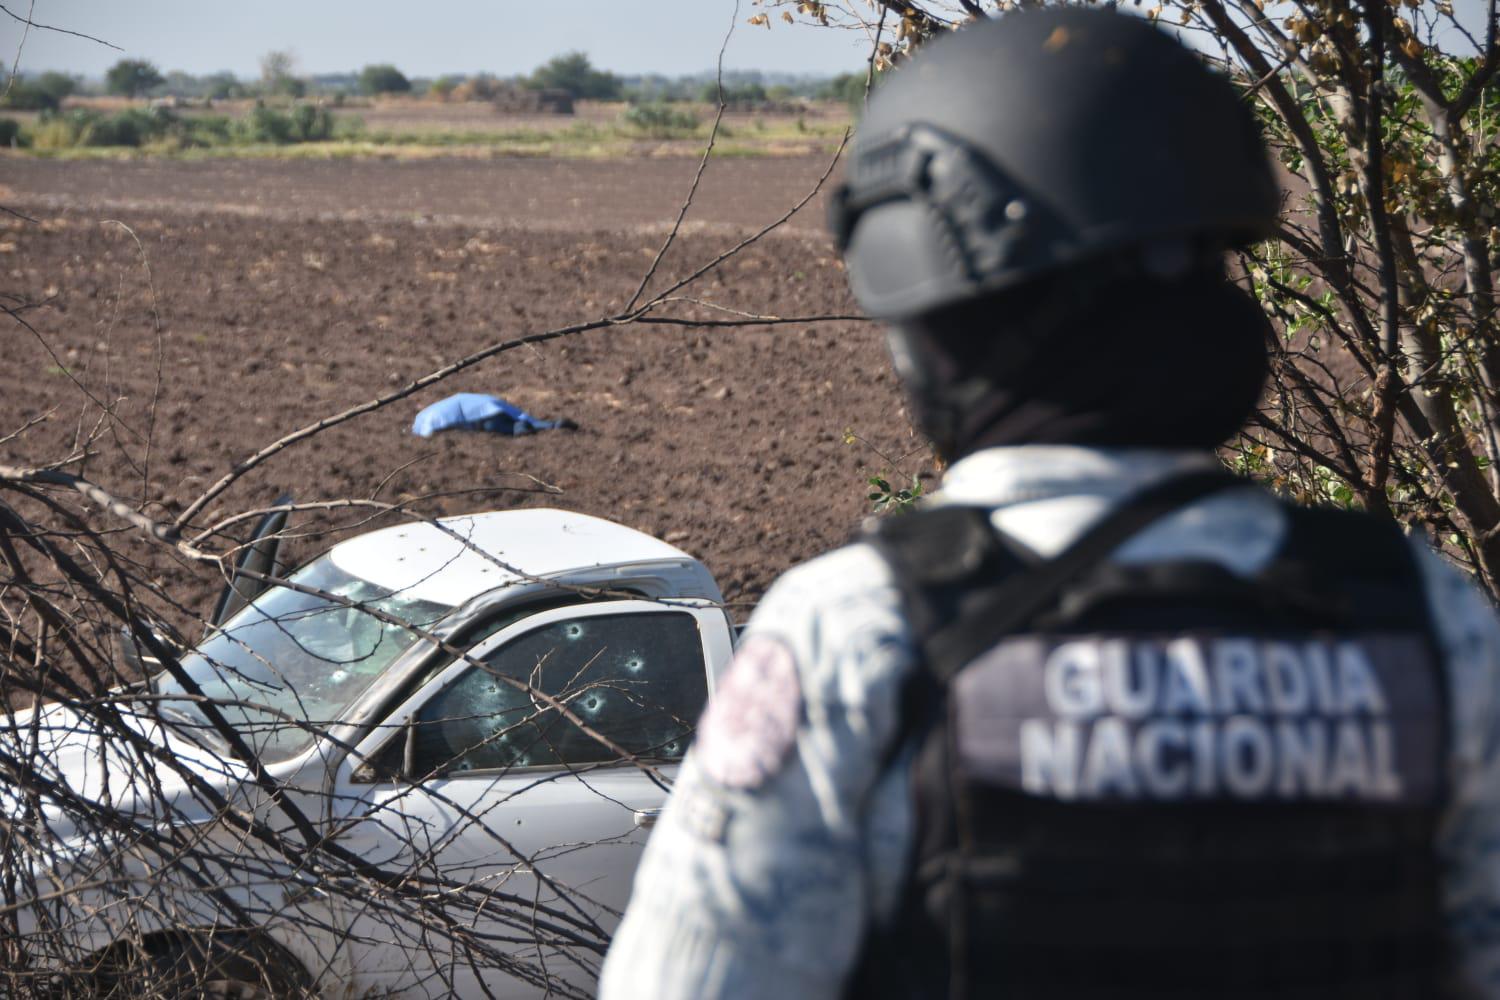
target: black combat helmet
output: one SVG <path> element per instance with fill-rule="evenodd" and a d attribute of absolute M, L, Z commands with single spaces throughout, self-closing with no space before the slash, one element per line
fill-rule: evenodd
<path fill-rule="evenodd" d="M 1070 7 L 1012 13 L 932 41 L 878 88 L 858 129 L 845 183 L 835 194 L 830 217 L 857 299 L 870 316 L 896 320 L 976 298 L 1104 257 L 1136 259 L 1148 273 L 1168 272 L 1202 249 L 1220 250 L 1266 236 L 1275 220 L 1279 193 L 1251 113 L 1229 82 L 1205 67 L 1193 53 L 1140 18 L 1102 9 Z"/>

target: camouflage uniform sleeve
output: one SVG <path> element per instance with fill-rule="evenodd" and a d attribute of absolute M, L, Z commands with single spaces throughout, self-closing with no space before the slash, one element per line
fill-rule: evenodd
<path fill-rule="evenodd" d="M 1500 620 L 1476 588 L 1423 545 L 1419 558 L 1448 675 L 1451 712 L 1451 750 L 1449 774 L 1452 798 L 1440 832 L 1438 849 L 1448 874 L 1444 890 L 1444 906 L 1466 996 L 1500 997 Z"/>
<path fill-rule="evenodd" d="M 877 782 L 879 760 L 895 729 L 896 693 L 911 656 L 887 566 L 871 548 L 854 545 L 799 567 L 780 579 L 758 608 L 682 766 L 678 783 L 645 850 L 626 914 L 604 965 L 600 995 L 607 1000 L 733 1000 L 837 997 L 856 957 L 868 909 L 892 897 L 909 823 L 899 781 Z"/>

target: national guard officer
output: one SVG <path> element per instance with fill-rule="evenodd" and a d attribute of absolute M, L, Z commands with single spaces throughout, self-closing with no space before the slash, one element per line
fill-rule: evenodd
<path fill-rule="evenodd" d="M 1422 997 L 1463 993 L 1500 996 L 1500 630 L 1487 603 L 1460 577 L 1391 524 L 1352 514 L 1295 508 L 1221 471 L 1213 452 L 1256 406 L 1266 369 L 1267 321 L 1223 273 L 1225 251 L 1270 232 L 1279 194 L 1250 113 L 1231 85 L 1146 21 L 1102 9 L 1065 8 L 1015 12 L 930 43 L 873 95 L 831 216 L 855 294 L 868 313 L 889 323 L 893 357 L 919 424 L 951 465 L 934 502 L 782 577 L 760 605 L 708 711 L 645 857 L 602 977 L 605 999 L 880 997 Z"/>

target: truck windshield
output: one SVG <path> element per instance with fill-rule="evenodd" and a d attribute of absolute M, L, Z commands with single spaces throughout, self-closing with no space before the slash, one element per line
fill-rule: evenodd
<path fill-rule="evenodd" d="M 183 668 L 266 763 L 288 760 L 304 751 L 400 654 L 420 640 L 414 632 L 363 609 L 371 609 L 425 631 L 453 610 L 450 606 L 407 597 L 341 570 L 326 555 L 299 569 L 287 579 L 306 591 L 287 586 L 272 587 L 179 661 Z M 157 694 L 168 696 L 160 703 L 162 715 L 193 735 L 217 746 L 220 742 L 194 700 L 169 700 L 185 691 L 175 679 L 163 672 L 152 683 Z"/>

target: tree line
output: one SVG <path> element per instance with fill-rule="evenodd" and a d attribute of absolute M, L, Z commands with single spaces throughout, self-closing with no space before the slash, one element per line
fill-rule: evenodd
<path fill-rule="evenodd" d="M 408 75 L 391 63 L 372 63 L 353 73 L 301 74 L 291 53 L 276 50 L 261 57 L 259 78 L 246 79 L 226 70 L 201 76 L 179 71 L 164 72 L 150 60 L 125 57 L 110 67 L 100 81 L 56 71 L 17 76 L 0 102 L 0 107 L 18 110 L 56 110 L 72 95 L 110 95 L 130 98 L 169 97 L 197 100 L 363 96 L 407 94 L 456 101 L 489 99 L 505 87 L 565 92 L 571 99 L 654 103 L 688 101 L 717 102 L 721 93 L 727 104 L 775 102 L 801 99 L 855 101 L 863 94 L 864 73 L 847 73 L 832 77 L 768 74 L 752 71 L 726 72 L 721 79 L 712 74 L 669 76 L 659 74 L 621 75 L 596 67 L 584 52 L 569 52 L 554 57 L 527 74 L 509 77 L 486 73 L 446 74 L 431 78 Z"/>

